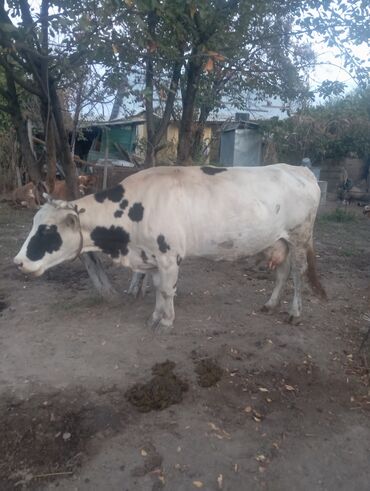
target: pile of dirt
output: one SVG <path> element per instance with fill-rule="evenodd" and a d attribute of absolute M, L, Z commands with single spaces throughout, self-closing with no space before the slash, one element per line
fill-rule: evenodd
<path fill-rule="evenodd" d="M 204 358 L 194 362 L 196 366 L 195 371 L 197 374 L 197 382 L 199 386 L 204 387 L 209 387 L 213 386 L 218 382 L 219 382 L 223 374 L 222 368 L 218 365 L 216 361 L 210 358 Z"/>
<path fill-rule="evenodd" d="M 152 410 L 162 410 L 174 404 L 182 402 L 183 395 L 188 389 L 188 383 L 180 379 L 173 371 L 175 367 L 175 363 L 168 360 L 166 362 L 155 364 L 152 368 L 153 377 L 146 384 L 136 384 L 126 391 L 125 395 L 128 401 L 136 407 L 139 412 L 148 412 Z"/>

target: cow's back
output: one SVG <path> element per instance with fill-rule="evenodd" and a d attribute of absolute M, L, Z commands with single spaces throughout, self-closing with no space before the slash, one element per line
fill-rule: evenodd
<path fill-rule="evenodd" d="M 142 223 L 133 233 L 140 239 L 142 235 L 153 236 L 164 235 L 170 243 L 174 243 L 188 255 L 215 256 L 225 258 L 254 254 L 279 239 L 288 237 L 289 231 L 308 220 L 314 220 L 320 198 L 320 191 L 314 176 L 307 168 L 290 166 L 284 163 L 263 167 L 231 168 L 161 167 L 145 170 L 124 180 L 123 182 L 128 200 L 142 203 L 145 211 Z"/>

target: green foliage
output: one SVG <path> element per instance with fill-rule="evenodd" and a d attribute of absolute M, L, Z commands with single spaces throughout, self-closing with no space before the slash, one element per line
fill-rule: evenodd
<path fill-rule="evenodd" d="M 338 159 L 349 156 L 353 156 L 367 159 L 370 155 L 370 88 L 362 90 L 358 90 L 347 96 L 328 102 L 322 106 L 304 110 L 284 121 L 273 120 L 264 124 L 264 129 L 272 138 L 275 144 L 279 159 L 300 161 L 304 157 L 309 156 L 313 162 L 318 163 L 325 159 L 330 158 Z"/>
<path fill-rule="evenodd" d="M 318 220 L 323 223 L 328 222 L 344 223 L 348 223 L 357 221 L 357 217 L 356 216 L 353 212 L 349 212 L 345 210 L 336 207 L 335 211 L 321 215 Z"/>
<path fill-rule="evenodd" d="M 370 6 L 368 1 L 364 0 L 308 0 L 302 4 L 302 15 L 301 19 L 297 20 L 297 24 L 303 29 L 305 33 L 312 37 L 320 36 L 324 44 L 329 47 L 334 47 L 341 56 L 346 67 L 361 87 L 364 88 L 369 85 L 370 77 L 370 58 L 364 60 L 356 56 L 352 48 L 353 45 L 368 47 L 370 35 Z"/>

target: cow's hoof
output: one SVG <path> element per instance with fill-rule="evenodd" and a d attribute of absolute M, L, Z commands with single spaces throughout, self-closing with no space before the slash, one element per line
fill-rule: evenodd
<path fill-rule="evenodd" d="M 161 322 L 161 318 L 153 318 L 153 316 L 150 316 L 146 323 L 147 327 L 154 330 L 158 327 Z"/>
<path fill-rule="evenodd" d="M 301 317 L 292 315 L 290 314 L 288 319 L 288 323 L 295 326 L 302 324 Z"/>
<path fill-rule="evenodd" d="M 274 312 L 275 312 L 278 307 L 278 305 L 273 306 L 266 304 L 265 304 L 261 307 L 260 311 L 263 313 L 267 313 L 270 314 Z"/>
<path fill-rule="evenodd" d="M 158 331 L 167 331 L 173 328 L 173 323 L 165 319 L 161 318 L 153 318 L 153 316 L 152 316 L 148 319 L 147 323 L 147 327 L 153 330 Z"/>

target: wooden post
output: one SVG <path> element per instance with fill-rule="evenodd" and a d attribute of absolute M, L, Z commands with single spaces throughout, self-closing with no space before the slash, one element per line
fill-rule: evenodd
<path fill-rule="evenodd" d="M 105 153 L 104 171 L 103 176 L 103 189 L 106 189 L 107 185 L 108 162 L 109 152 L 109 138 L 108 127 L 105 127 L 106 142 Z"/>

